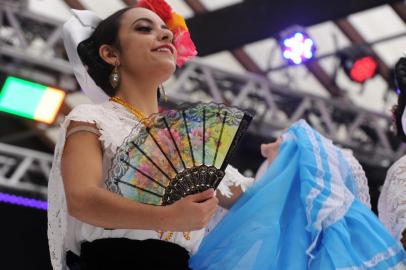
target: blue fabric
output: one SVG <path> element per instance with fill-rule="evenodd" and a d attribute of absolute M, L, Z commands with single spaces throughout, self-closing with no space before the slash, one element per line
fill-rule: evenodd
<path fill-rule="evenodd" d="M 353 196 L 355 186 L 351 169 L 339 149 L 309 126 L 305 121 L 298 121 L 284 135 L 284 142 L 281 146 L 279 154 L 263 177 L 239 199 L 220 223 L 203 241 L 198 251 L 190 260 L 191 269 L 229 270 L 302 269 L 355 269 L 402 269 L 406 269 L 406 255 L 399 243 L 394 240 L 372 212 Z"/>

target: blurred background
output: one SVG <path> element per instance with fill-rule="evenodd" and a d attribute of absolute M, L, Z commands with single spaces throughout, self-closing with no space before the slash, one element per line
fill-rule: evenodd
<path fill-rule="evenodd" d="M 367 173 L 373 210 L 376 211 L 376 204 L 388 167 L 401 156 L 405 154 L 406 148 L 391 132 L 391 116 L 390 109 L 397 99 L 397 90 L 393 82 L 393 66 L 406 50 L 406 6 L 404 1 L 356 0 L 304 0 L 167 0 L 172 7 L 186 18 L 190 31 L 199 51 L 199 57 L 179 70 L 165 85 L 168 100 L 161 107 L 173 107 L 186 102 L 214 101 L 244 108 L 256 114 L 253 123 L 232 163 L 247 176 L 253 176 L 262 161 L 259 150 L 260 143 L 271 141 L 295 121 L 303 118 L 324 135 L 343 147 L 351 149 Z M 61 38 L 61 26 L 71 15 L 70 9 L 90 9 L 103 18 L 117 10 L 137 2 L 129 0 L 0 0 L 0 234 L 2 244 L 0 248 L 1 269 L 50 269 L 46 232 L 47 184 L 59 124 L 74 106 L 90 102 L 81 92 L 68 63 Z"/>

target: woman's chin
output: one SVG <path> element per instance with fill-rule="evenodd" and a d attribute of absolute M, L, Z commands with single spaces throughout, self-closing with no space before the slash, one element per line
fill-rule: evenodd
<path fill-rule="evenodd" d="M 162 61 L 157 68 L 158 69 L 160 74 L 162 74 L 162 76 L 166 78 L 165 80 L 169 79 L 173 74 L 176 70 L 176 65 L 174 61 L 172 60 L 165 60 L 167 61 Z"/>
<path fill-rule="evenodd" d="M 142 69 L 141 67 L 137 67 L 136 69 L 141 70 L 144 75 L 151 79 L 158 80 L 162 82 L 165 81 L 171 77 L 174 73 L 176 69 L 176 64 L 173 58 L 172 59 L 166 58 L 168 59 L 164 59 L 160 58 L 162 59 L 154 59 L 154 61 L 151 61 L 142 65 Z"/>
<path fill-rule="evenodd" d="M 176 67 L 176 60 L 172 58 L 167 58 L 169 59 L 162 59 L 163 65 L 167 66 L 168 69 L 169 67 L 172 71 L 173 72 L 175 71 Z"/>

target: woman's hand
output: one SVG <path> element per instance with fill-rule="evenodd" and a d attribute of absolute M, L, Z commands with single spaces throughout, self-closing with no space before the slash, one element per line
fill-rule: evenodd
<path fill-rule="evenodd" d="M 261 152 L 262 156 L 266 158 L 268 162 L 268 164 L 271 164 L 276 157 L 278 155 L 280 146 L 282 142 L 282 138 L 280 137 L 278 137 L 276 141 L 271 143 L 261 145 Z"/>
<path fill-rule="evenodd" d="M 187 196 L 166 207 L 169 213 L 166 224 L 164 230 L 173 231 L 188 231 L 201 229 L 206 227 L 217 208 L 218 203 L 218 199 L 214 195 L 214 189 L 210 189 L 203 192 L 192 195 Z"/>

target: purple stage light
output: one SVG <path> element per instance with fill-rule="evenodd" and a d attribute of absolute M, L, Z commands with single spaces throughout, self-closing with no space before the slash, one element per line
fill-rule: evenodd
<path fill-rule="evenodd" d="M 42 201 L 23 197 L 4 193 L 0 193 L 0 202 L 2 202 L 17 205 L 28 207 L 35 208 L 42 210 L 46 210 L 48 209 L 48 205 L 46 201 Z"/>
<path fill-rule="evenodd" d="M 316 49 L 315 43 L 305 31 L 302 27 L 296 26 L 281 33 L 280 38 L 280 44 L 283 56 L 289 63 L 298 65 L 314 57 Z"/>

